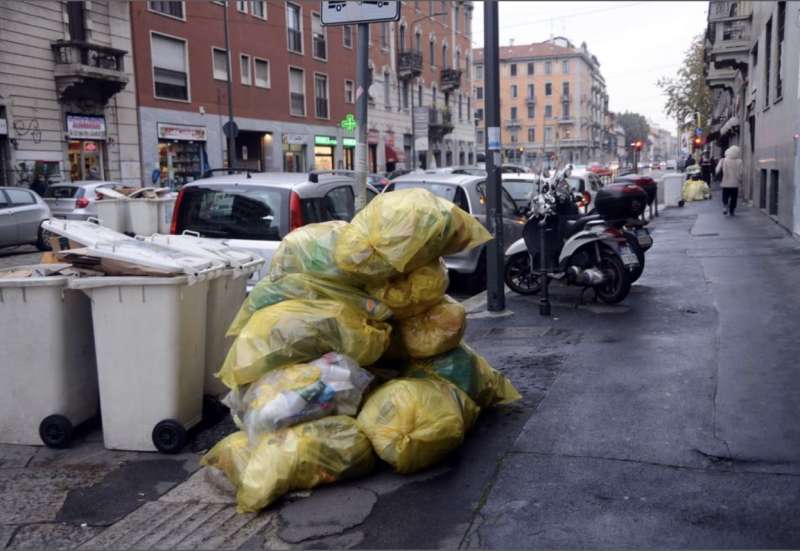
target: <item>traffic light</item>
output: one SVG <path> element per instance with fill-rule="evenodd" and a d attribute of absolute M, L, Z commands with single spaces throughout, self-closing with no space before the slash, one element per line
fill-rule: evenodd
<path fill-rule="evenodd" d="M 639 140 L 637 140 L 631 143 L 631 147 L 636 151 L 641 151 L 643 146 L 643 142 Z"/>
<path fill-rule="evenodd" d="M 701 136 L 697 136 L 693 139 L 692 144 L 692 146 L 693 150 L 700 149 L 703 145 L 703 139 Z"/>

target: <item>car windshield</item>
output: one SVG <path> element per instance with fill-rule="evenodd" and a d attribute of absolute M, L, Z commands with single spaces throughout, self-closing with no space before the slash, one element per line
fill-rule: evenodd
<path fill-rule="evenodd" d="M 453 201 L 455 196 L 456 190 L 458 186 L 449 184 L 441 184 L 425 182 L 396 182 L 394 186 L 394 190 L 406 189 L 420 187 L 428 190 L 436 195 L 449 201 Z"/>
<path fill-rule="evenodd" d="M 75 197 L 77 193 L 80 188 L 76 186 L 64 185 L 51 185 L 45 192 L 43 197 L 48 198 L 71 198 Z"/>
<path fill-rule="evenodd" d="M 581 191 L 580 186 L 581 188 L 582 179 L 577 177 L 569 177 L 568 176 L 567 181 L 570 185 L 573 191 Z"/>
<path fill-rule="evenodd" d="M 202 236 L 236 239 L 247 239 L 277 241 L 281 239 L 280 229 L 284 211 L 285 194 L 282 190 L 265 188 L 221 189 L 191 187 L 184 189 L 184 195 L 180 203 L 178 217 L 178 231 L 189 230 L 199 232 Z"/>
<path fill-rule="evenodd" d="M 518 200 L 528 199 L 536 190 L 536 182 L 528 180 L 510 180 L 504 179 L 502 183 L 504 188 L 506 189 L 513 199 Z"/>

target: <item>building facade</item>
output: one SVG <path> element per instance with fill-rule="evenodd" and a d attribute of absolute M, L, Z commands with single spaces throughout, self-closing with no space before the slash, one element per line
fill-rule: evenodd
<path fill-rule="evenodd" d="M 557 37 L 544 42 L 500 48 L 500 68 L 501 140 L 506 160 L 538 165 L 542 160 L 568 162 L 579 164 L 606 160 L 613 155 L 609 129 L 607 125 L 608 96 L 597 58 L 590 53 L 585 42 L 577 49 L 567 38 Z M 482 148 L 485 137 L 484 71 L 483 50 L 475 49 L 474 90 L 478 145 Z"/>
<path fill-rule="evenodd" d="M 346 37 L 343 27 L 322 27 L 318 2 L 250 1 L 221 2 L 134 2 L 130 4 L 137 75 L 143 170 L 147 180 L 179 185 L 200 177 L 205 170 L 227 167 L 227 139 L 222 128 L 228 121 L 228 54 L 225 49 L 224 9 L 228 12 L 234 122 L 239 129 L 235 141 L 235 166 L 259 171 L 278 170 L 302 172 L 317 169 L 352 168 L 355 148 L 354 132 L 344 130 L 339 123 L 354 110 L 355 98 L 354 36 Z"/>
<path fill-rule="evenodd" d="M 397 22 L 371 25 L 370 46 L 370 69 L 373 76 L 369 106 L 369 123 L 370 171 L 390 171 L 395 168 L 437 167 L 470 164 L 475 163 L 475 138 L 471 92 L 472 64 L 471 33 L 473 8 L 471 0 L 405 1 L 401 7 L 401 19 Z"/>
<path fill-rule="evenodd" d="M 800 194 L 797 187 L 800 173 L 800 68 L 797 61 L 800 56 L 800 35 L 797 31 L 797 23 L 800 19 L 800 4 L 786 1 L 752 2 L 741 0 L 714 0 L 710 2 L 706 44 L 706 77 L 713 94 L 713 116 L 709 141 L 715 154 L 722 155 L 729 145 L 740 145 L 744 165 L 744 197 L 780 224 L 800 236 Z"/>
<path fill-rule="evenodd" d="M 134 70 L 128 3 L 98 0 L 79 2 L 52 0 L 48 2 L 20 1 L 0 3 L 0 185 L 39 186 L 58 181 L 111 180 L 133 185 L 141 185 Z"/>

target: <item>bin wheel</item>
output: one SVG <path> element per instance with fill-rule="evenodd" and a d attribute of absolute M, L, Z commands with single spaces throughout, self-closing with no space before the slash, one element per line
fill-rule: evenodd
<path fill-rule="evenodd" d="M 39 428 L 39 435 L 44 444 L 49 447 L 59 449 L 67 448 L 71 444 L 73 431 L 73 426 L 70 420 L 63 415 L 55 414 L 47 417 L 41 421 Z"/>
<path fill-rule="evenodd" d="M 229 410 L 220 400 L 213 396 L 209 395 L 204 395 L 202 405 L 202 417 L 207 423 L 214 424 L 224 419 L 229 412 Z"/>
<path fill-rule="evenodd" d="M 155 446 L 159 452 L 167 454 L 176 454 L 187 444 L 187 431 L 180 423 L 172 419 L 167 419 L 159 422 L 154 428 L 152 434 L 152 439 Z"/>

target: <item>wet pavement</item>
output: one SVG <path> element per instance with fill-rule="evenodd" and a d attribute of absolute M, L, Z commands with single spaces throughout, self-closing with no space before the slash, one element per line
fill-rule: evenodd
<path fill-rule="evenodd" d="M 795 320 L 800 302 L 796 271 L 800 263 L 800 244 L 760 212 L 743 207 L 736 218 L 725 218 L 716 199 L 666 211 L 653 224 L 655 245 L 647 255 L 646 271 L 622 306 L 609 306 L 590 302 L 576 308 L 577 290 L 554 287 L 552 317 L 538 316 L 538 298 L 508 295 L 509 317 L 488 316 L 475 308 L 465 339 L 512 379 L 524 397 L 519 403 L 484 412 L 460 450 L 436 467 L 412 476 L 398 476 L 385 467 L 369 477 L 291 495 L 258 515 L 237 515 L 231 498 L 198 465 L 199 453 L 233 428 L 228 422 L 199 432 L 182 456 L 105 451 L 97 429 L 88 431 L 70 451 L 0 445 L 0 548 L 218 548 L 267 549 L 280 548 L 763 547 L 797 547 L 800 543 L 800 390 L 796 356 L 799 333 Z"/>

